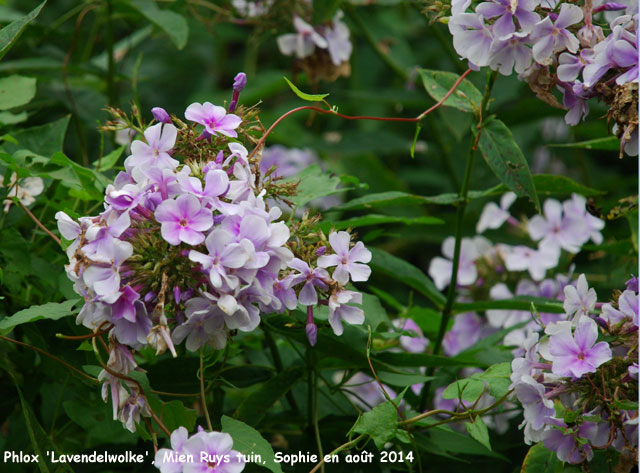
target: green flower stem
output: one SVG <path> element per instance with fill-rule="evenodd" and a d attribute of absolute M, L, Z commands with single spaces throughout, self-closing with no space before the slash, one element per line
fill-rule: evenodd
<path fill-rule="evenodd" d="M 459 194 L 459 201 L 457 205 L 455 229 L 455 242 L 451 276 L 445 305 L 442 311 L 442 317 L 438 333 L 433 350 L 433 355 L 438 355 L 441 350 L 444 336 L 453 312 L 452 311 L 456 296 L 457 279 L 460 257 L 460 252 L 465 212 L 468 201 L 468 195 L 475 156 L 482 130 L 483 118 L 486 114 L 491 94 L 497 75 L 497 71 L 489 71 L 487 78 L 487 83 L 478 114 L 477 134 L 472 141 L 467 159 L 463 181 Z M 420 401 L 419 410 L 425 410 L 430 384 L 428 381 L 423 387 Z M 432 376 L 435 369 L 433 367 L 427 372 L 427 376 Z"/>
<path fill-rule="evenodd" d="M 213 429 L 206 402 L 206 396 L 204 382 L 204 370 L 203 353 L 201 349 L 200 354 L 200 369 L 199 371 L 200 389 L 201 407 L 204 413 L 207 424 L 209 431 L 213 431 Z"/>

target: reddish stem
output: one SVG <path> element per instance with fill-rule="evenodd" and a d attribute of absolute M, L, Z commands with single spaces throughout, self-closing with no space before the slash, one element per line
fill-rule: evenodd
<path fill-rule="evenodd" d="M 15 199 L 19 205 L 42 230 L 55 240 L 57 244 L 61 246 L 61 240 L 41 223 L 35 215 L 18 199 Z"/>
<path fill-rule="evenodd" d="M 267 137 L 278 124 L 287 117 L 297 112 L 305 110 L 310 110 L 322 114 L 334 115 L 347 120 L 365 120 L 395 122 L 409 122 L 413 123 L 421 121 L 427 115 L 442 105 L 458 87 L 463 80 L 472 70 L 468 68 L 456 81 L 450 89 L 441 100 L 415 118 L 395 117 L 359 116 L 355 116 L 345 115 L 331 109 L 323 109 L 313 106 L 303 106 L 290 110 L 278 118 L 266 131 L 260 139 L 251 153 L 248 158 L 253 157 L 257 151 L 264 143 Z"/>

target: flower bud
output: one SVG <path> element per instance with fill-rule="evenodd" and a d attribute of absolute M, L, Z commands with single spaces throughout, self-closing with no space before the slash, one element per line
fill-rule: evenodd
<path fill-rule="evenodd" d="M 240 92 L 243 90 L 246 85 L 247 81 L 246 74 L 241 72 L 235 76 L 233 86 L 233 95 L 232 100 L 229 106 L 229 112 L 233 112 L 237 107 Z"/>
<path fill-rule="evenodd" d="M 594 14 L 598 13 L 602 11 L 616 11 L 623 10 L 627 8 L 627 5 L 626 5 L 619 3 L 612 2 L 608 2 L 598 6 L 593 9 L 592 13 Z"/>
<path fill-rule="evenodd" d="M 305 329 L 307 337 L 309 343 L 312 347 L 316 345 L 317 339 L 317 326 L 313 323 L 308 323 Z"/>
<path fill-rule="evenodd" d="M 315 253 L 317 257 L 318 256 L 322 256 L 326 251 L 327 247 L 326 246 L 322 246 L 318 248 Z"/>
<path fill-rule="evenodd" d="M 169 115 L 163 108 L 159 107 L 154 107 L 151 111 L 155 120 L 159 122 L 168 124 L 171 123 L 171 119 Z"/>

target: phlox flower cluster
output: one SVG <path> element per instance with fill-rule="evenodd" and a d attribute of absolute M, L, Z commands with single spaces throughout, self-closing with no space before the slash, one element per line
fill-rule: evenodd
<path fill-rule="evenodd" d="M 233 439 L 229 434 L 215 431 L 209 432 L 199 427 L 196 434 L 189 436 L 187 430 L 182 426 L 171 432 L 170 441 L 171 448 L 161 448 L 156 452 L 153 464 L 162 473 L 238 473 L 244 470 L 246 464 L 241 453 L 233 449 Z"/>
<path fill-rule="evenodd" d="M 313 26 L 296 14 L 293 18 L 293 26 L 296 32 L 281 35 L 276 39 L 280 52 L 287 56 L 294 56 L 299 59 L 307 58 L 315 54 L 324 52 L 328 54 L 332 64 L 337 67 L 348 61 L 351 55 L 353 47 L 349 38 L 350 34 L 348 27 L 342 20 L 344 15 L 342 11 L 337 11 L 330 24 Z"/>
<path fill-rule="evenodd" d="M 594 449 L 614 448 L 624 455 L 635 459 L 637 446 L 638 410 L 628 406 L 629 401 L 636 402 L 638 395 L 637 377 L 638 305 L 637 279 L 630 280 L 624 292 L 618 293 L 614 301 L 603 305 L 600 315 L 595 313 L 597 295 L 593 289 L 589 289 L 585 277 L 581 274 L 577 288 L 570 286 L 565 287 L 565 320 L 547 324 L 542 334 L 533 333 L 526 338 L 523 356 L 513 359 L 511 380 L 515 395 L 523 407 L 524 419 L 523 423 L 525 442 L 529 444 L 542 441 L 548 449 L 555 451 L 561 462 L 579 463 L 592 460 Z M 597 341 L 605 336 L 611 341 Z"/>
<path fill-rule="evenodd" d="M 554 106 L 567 109 L 565 120 L 569 125 L 577 125 L 589 112 L 588 100 L 592 98 L 604 100 L 610 107 L 610 116 L 616 123 L 614 132 L 621 138 L 621 146 L 630 154 L 637 154 L 637 91 L 638 71 L 637 4 L 603 3 L 597 6 L 590 0 L 577 4 L 559 1 L 521 0 L 517 2 L 506 0 L 493 0 L 477 3 L 471 12 L 472 0 L 453 0 L 448 24 L 457 53 L 469 61 L 471 68 L 488 66 L 504 75 L 510 75 L 515 71 L 522 80 L 526 81 L 541 99 Z M 604 12 L 617 13 L 604 28 L 600 26 L 604 19 Z M 562 96 L 562 105 L 552 94 L 557 89 Z M 621 118 L 628 108 L 632 107 L 631 118 Z"/>
<path fill-rule="evenodd" d="M 251 332 L 259 325 L 262 315 L 306 307 L 308 341 L 314 346 L 318 329 L 313 318 L 313 305 L 328 305 L 330 326 L 338 336 L 343 332 L 343 323 L 363 324 L 362 295 L 346 285 L 368 280 L 371 254 L 360 241 L 352 245 L 350 233 L 342 231 L 325 235 L 315 226 L 320 217 L 284 220 L 277 202 L 296 191 L 295 186 L 284 186 L 260 175 L 260 159 L 251 157 L 241 140 L 246 136 L 243 124 L 255 118 L 255 110 L 237 106 L 238 94 L 246 82 L 243 73 L 236 78 L 230 110 L 208 102 L 191 104 L 184 113 L 189 125 L 158 107 L 151 110 L 157 123 L 140 130 L 140 139 L 133 141 L 123 169 L 105 191 L 103 213 L 74 220 L 62 211 L 56 214 L 60 234 L 68 240 L 66 273 L 85 302 L 76 321 L 95 331 L 109 332 L 110 360 L 101 376 L 104 399 L 111 392 L 115 418 L 120 418 L 131 430 L 148 409 L 137 385 L 120 377 L 137 368 L 131 352 L 151 345 L 159 355 L 167 350 L 177 357 L 176 346 L 184 341 L 188 351 L 196 351 L 206 345 L 221 350 L 237 332 Z"/>
<path fill-rule="evenodd" d="M 462 239 L 457 280 L 460 301 L 491 299 L 498 300 L 521 296 L 540 297 L 564 302 L 567 288 L 575 289 L 571 274 L 552 274 L 559 263 L 563 251 L 572 254 L 578 253 L 589 240 L 597 244 L 603 242 L 601 231 L 605 223 L 587 212 L 585 198 L 576 194 L 564 202 L 548 198 L 543 205 L 543 215 L 536 215 L 529 220 L 519 221 L 508 212 L 516 197 L 514 193 L 505 193 L 498 203 L 490 202 L 484 207 L 476 227 L 478 234 L 490 229 L 499 229 L 506 223 L 537 244 L 536 248 L 524 245 L 494 244 L 483 236 Z M 474 312 L 457 314 L 453 326 L 443 339 L 443 348 L 446 355 L 454 356 L 496 330 L 505 329 L 527 322 L 523 327 L 509 331 L 504 340 L 505 345 L 522 348 L 522 344 L 530 332 L 539 330 L 540 324 L 544 325 L 561 320 L 564 314 L 541 313 L 536 321 L 527 310 L 487 310 L 484 318 Z M 436 286 L 442 290 L 450 284 L 455 240 L 450 236 L 443 242 L 442 249 L 443 257 L 433 257 L 428 271 Z M 576 286 L 582 287 L 579 280 Z"/>

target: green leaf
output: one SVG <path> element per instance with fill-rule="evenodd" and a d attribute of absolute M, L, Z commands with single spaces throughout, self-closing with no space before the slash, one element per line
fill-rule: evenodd
<path fill-rule="evenodd" d="M 173 400 L 168 402 L 164 402 L 160 413 L 159 414 L 163 423 L 171 432 L 181 426 L 183 426 L 189 431 L 194 429 L 197 417 L 197 412 L 193 409 L 187 408 L 180 400 Z"/>
<path fill-rule="evenodd" d="M 365 317 L 365 322 L 371 326 L 372 330 L 376 330 L 381 324 L 385 323 L 389 325 L 391 323 L 386 310 L 382 306 L 378 297 L 371 294 L 362 293 L 363 297 L 362 307 Z"/>
<path fill-rule="evenodd" d="M 94 169 L 98 170 L 102 172 L 112 169 L 116 164 L 118 160 L 122 154 L 126 146 L 123 145 L 107 154 L 108 155 L 103 156 L 101 160 L 98 160 L 93 163 Z"/>
<path fill-rule="evenodd" d="M 0 333 L 4 334 L 8 333 L 17 326 L 43 319 L 55 320 L 72 315 L 78 311 L 73 309 L 82 299 L 76 299 L 58 303 L 49 302 L 43 305 L 32 306 L 22 310 L 0 321 Z"/>
<path fill-rule="evenodd" d="M 352 429 L 354 433 L 366 434 L 371 437 L 378 448 L 381 450 L 385 443 L 394 438 L 397 430 L 397 412 L 391 401 L 387 401 L 373 408 L 372 410 L 364 413 L 358 418 Z"/>
<path fill-rule="evenodd" d="M 580 142 L 557 144 L 548 144 L 547 147 L 568 148 L 574 148 L 594 150 L 613 150 L 618 151 L 620 148 L 620 140 L 615 136 L 608 136 L 606 137 L 598 138 Z"/>
<path fill-rule="evenodd" d="M 429 277 L 416 267 L 405 261 L 382 250 L 375 248 L 370 248 L 373 257 L 370 265 L 375 272 L 391 277 L 400 281 L 417 291 L 429 299 L 438 307 L 442 307 L 445 302 L 445 297 L 435 286 Z"/>
<path fill-rule="evenodd" d="M 519 196 L 526 196 L 533 202 L 537 209 L 540 209 L 540 203 L 526 159 L 513 138 L 511 132 L 503 122 L 494 118 L 489 118 L 483 125 L 479 141 L 479 147 L 485 160 L 494 173 L 506 187 L 513 191 Z M 474 128 L 474 133 L 478 132 Z"/>
<path fill-rule="evenodd" d="M 462 313 L 472 311 L 481 311 L 493 309 L 516 310 L 521 310 L 530 311 L 532 302 L 539 312 L 560 313 L 564 313 L 563 303 L 553 300 L 531 296 L 517 296 L 507 299 L 481 301 L 466 303 L 467 302 L 454 303 L 453 309 L 454 313 Z"/>
<path fill-rule="evenodd" d="M 12 376 L 19 396 L 22 409 L 24 416 L 26 426 L 33 450 L 34 454 L 38 455 L 39 460 L 37 464 L 41 473 L 73 473 L 73 470 L 65 463 L 56 463 L 55 466 L 51 466 L 48 457 L 47 452 L 55 452 L 58 454 L 57 450 L 47 434 L 36 418 L 30 406 L 26 401 L 20 388 L 12 374 Z"/>
<path fill-rule="evenodd" d="M 323 101 L 329 94 L 308 94 L 301 91 L 290 81 L 285 77 L 283 77 L 293 92 L 300 98 L 306 101 L 310 101 L 315 102 Z"/>
<path fill-rule="evenodd" d="M 282 469 L 280 463 L 276 462 L 274 452 L 270 444 L 261 436 L 259 432 L 252 427 L 242 422 L 227 416 L 223 415 L 221 419 L 222 430 L 230 435 L 233 439 L 233 449 L 241 453 L 246 456 L 253 454 L 260 455 L 263 464 L 257 464 L 270 470 L 274 473 L 282 473 Z"/>
<path fill-rule="evenodd" d="M 5 125 L 11 125 L 21 123 L 28 119 L 28 115 L 26 111 L 21 112 L 16 114 L 9 112 L 0 112 L 0 124 Z"/>
<path fill-rule="evenodd" d="M 377 208 L 390 206 L 413 205 L 421 205 L 425 204 L 424 198 L 420 196 L 398 191 L 388 191 L 390 192 L 374 193 L 358 198 L 352 200 L 335 208 L 338 210 L 353 210 Z"/>
<path fill-rule="evenodd" d="M 333 227 L 338 230 L 346 229 L 350 227 L 355 228 L 387 224 L 392 223 L 396 223 L 408 225 L 431 225 L 444 224 L 444 221 L 438 218 L 429 216 L 417 217 L 402 217 L 386 215 L 370 214 L 364 216 L 356 217 L 346 220 L 334 222 L 327 221 L 321 223 L 322 229 L 326 231 Z"/>
<path fill-rule="evenodd" d="M 322 170 L 319 165 L 315 164 L 306 168 L 295 176 L 288 179 L 285 181 L 293 182 L 300 181 L 297 190 L 297 194 L 290 199 L 296 206 L 300 207 L 305 205 L 317 198 L 326 196 L 346 191 L 347 188 L 340 189 L 336 188 L 341 184 L 340 178 L 336 176 L 332 176 Z"/>
<path fill-rule="evenodd" d="M 476 378 L 487 382 L 489 391 L 490 394 L 497 399 L 502 397 L 508 393 L 511 382 L 510 378 L 511 374 L 511 364 L 508 362 L 505 362 L 497 364 L 491 366 L 482 373 L 474 375 Z"/>
<path fill-rule="evenodd" d="M 0 30 L 0 59 L 5 55 L 17 40 L 28 24 L 36 18 L 46 3 L 46 0 L 45 0 L 27 15 L 21 18 L 15 20 Z"/>
<path fill-rule="evenodd" d="M 113 419 L 111 402 L 107 403 L 98 398 L 87 399 L 83 398 L 66 401 L 62 404 L 64 411 L 70 419 L 84 430 L 82 438 L 83 442 L 85 448 L 91 448 L 95 446 L 108 443 L 127 444 L 135 444 L 137 440 L 136 436 L 123 428 L 122 423 Z"/>
<path fill-rule="evenodd" d="M 377 374 L 381 381 L 385 384 L 396 386 L 404 387 L 411 386 L 417 384 L 422 384 L 428 381 L 435 379 L 434 377 L 428 377 L 423 375 L 417 374 L 410 374 L 394 373 L 382 371 L 378 371 Z"/>
<path fill-rule="evenodd" d="M 470 436 L 481 444 L 489 450 L 492 450 L 488 431 L 487 427 L 480 416 L 477 416 L 473 422 L 465 422 L 465 427 Z"/>
<path fill-rule="evenodd" d="M 0 110 L 6 110 L 27 104 L 32 100 L 36 93 L 36 79 L 34 78 L 17 75 L 12 75 L 0 79 Z"/>
<path fill-rule="evenodd" d="M 154 1 L 150 0 L 130 0 L 130 4 L 143 16 L 152 23 L 164 31 L 179 50 L 184 48 L 188 40 L 189 30 L 188 24 L 185 17 L 173 11 L 166 9 L 160 9 Z"/>
<path fill-rule="evenodd" d="M 630 212 L 626 213 L 626 217 L 629 223 L 630 228 L 631 232 L 631 240 L 636 253 L 638 253 L 639 246 L 638 239 L 639 241 L 638 234 L 639 221 L 638 216 L 638 211 L 637 209 Z"/>
<path fill-rule="evenodd" d="M 443 99 L 448 92 L 459 78 L 459 75 L 449 72 L 424 69 L 419 69 L 419 73 L 427 92 L 432 98 L 438 102 Z M 482 101 L 482 95 L 474 85 L 467 79 L 463 80 L 452 94 L 446 100 L 442 105 L 453 107 L 464 112 L 469 112 L 473 113 L 478 110 Z"/>
<path fill-rule="evenodd" d="M 484 391 L 484 382 L 480 380 L 471 378 L 467 378 L 458 380 L 450 384 L 442 393 L 442 397 L 445 399 L 461 399 L 470 402 L 474 402 L 481 396 Z"/>
<path fill-rule="evenodd" d="M 391 366 L 402 367 L 431 367 L 454 366 L 483 366 L 483 364 L 469 358 L 458 357 L 454 358 L 437 355 L 404 353 L 400 353 L 385 351 L 373 355 L 372 359 L 383 362 Z"/>
<path fill-rule="evenodd" d="M 542 443 L 538 443 L 529 449 L 522 464 L 521 473 L 553 473 L 560 470 L 562 466 L 562 462 L 557 457 L 556 453 L 546 448 Z"/>
<path fill-rule="evenodd" d="M 304 370 L 298 366 L 294 368 L 286 369 L 273 378 L 263 384 L 255 391 L 248 396 L 244 400 L 238 407 L 234 414 L 234 418 L 253 425 L 257 425 L 267 413 L 267 410 L 291 389 L 295 383 L 299 381 Z"/>
<path fill-rule="evenodd" d="M 70 116 L 68 115 L 62 118 L 44 125 L 19 130 L 12 133 L 13 138 L 19 143 L 17 144 L 4 142 L 2 146 L 7 152 L 12 153 L 18 150 L 25 149 L 30 151 L 40 156 L 49 157 L 58 152 L 62 152 L 63 144 Z"/>

